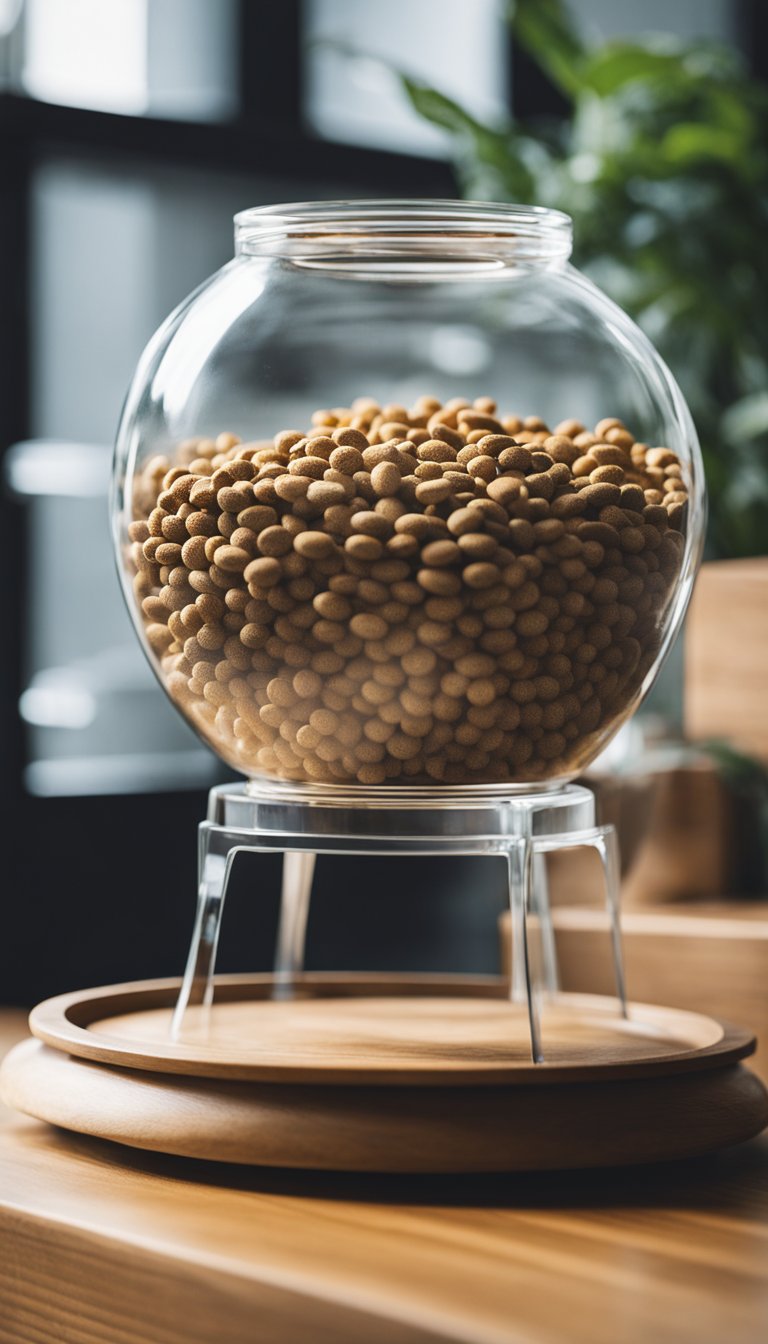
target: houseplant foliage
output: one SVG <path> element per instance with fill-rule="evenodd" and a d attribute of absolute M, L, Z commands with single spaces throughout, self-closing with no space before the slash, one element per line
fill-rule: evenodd
<path fill-rule="evenodd" d="M 750 80 L 737 53 L 724 45 L 659 38 L 587 45 L 564 0 L 517 0 L 508 13 L 513 34 L 569 103 L 569 116 L 553 123 L 484 125 L 442 91 L 400 74 L 403 90 L 418 113 L 453 137 L 457 172 L 463 194 L 479 199 L 534 202 L 563 209 L 575 219 L 576 262 L 641 324 L 673 369 L 689 401 L 702 442 L 710 501 L 709 555 L 727 557 L 754 555 L 768 550 L 768 247 L 768 97 L 762 86 Z"/>

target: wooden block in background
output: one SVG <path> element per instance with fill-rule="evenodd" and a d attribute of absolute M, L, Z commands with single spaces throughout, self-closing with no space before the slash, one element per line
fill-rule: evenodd
<path fill-rule="evenodd" d="M 768 902 L 668 907 L 628 911 L 622 917 L 624 952 L 629 996 L 632 1000 L 708 1013 L 756 1032 L 759 1049 L 748 1066 L 768 1082 Z M 606 917 L 593 903 L 590 908 L 564 907 L 553 910 L 562 988 L 568 992 L 615 993 Z M 508 915 L 502 922 L 502 963 L 508 969 Z"/>
<path fill-rule="evenodd" d="M 628 776 L 589 776 L 583 781 L 595 792 L 598 822 L 616 826 L 622 863 L 622 901 L 625 908 L 691 900 L 716 902 L 724 894 L 749 890 L 749 869 L 754 868 L 754 818 L 746 816 L 726 787 L 713 763 L 703 756 L 679 766 Z M 599 896 L 601 872 L 595 851 L 583 848 L 552 852 L 547 861 L 553 906 L 564 904 L 591 905 Z"/>
<path fill-rule="evenodd" d="M 685 728 L 687 737 L 694 741 L 714 737 L 723 738 L 746 753 L 768 761 L 768 557 L 713 562 L 701 566 L 686 625 L 685 662 Z"/>
<path fill-rule="evenodd" d="M 715 767 L 706 759 L 653 775 L 653 788 L 645 834 L 636 846 L 622 883 L 622 899 L 627 907 L 687 900 L 716 901 L 724 894 L 740 890 L 740 860 L 743 850 L 739 843 L 741 826 L 736 804 Z"/>

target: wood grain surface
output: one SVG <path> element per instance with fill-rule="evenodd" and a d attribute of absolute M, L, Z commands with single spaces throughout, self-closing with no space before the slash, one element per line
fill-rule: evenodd
<path fill-rule="evenodd" d="M 714 1157 L 633 1171 L 460 1179 L 350 1177 L 246 1170 L 133 1153 L 109 1144 L 65 1135 L 33 1121 L 12 1116 L 0 1131 L 0 1336 L 5 1344 L 302 1344 L 422 1344 L 434 1341 L 501 1344 L 758 1344 L 768 1332 L 768 1136 Z"/>

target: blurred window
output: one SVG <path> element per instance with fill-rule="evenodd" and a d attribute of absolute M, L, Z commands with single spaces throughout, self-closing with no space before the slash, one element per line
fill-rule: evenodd
<path fill-rule="evenodd" d="M 21 46 L 22 12 L 23 0 L 0 0 L 0 93 L 14 86 L 14 76 L 19 64 L 19 54 Z"/>
<path fill-rule="evenodd" d="M 445 91 L 477 116 L 491 120 L 504 115 L 508 103 L 508 53 L 503 7 L 498 0 L 390 0 L 376 4 L 350 0 L 307 0 L 305 11 L 305 115 L 312 130 L 328 140 L 446 158 L 451 151 L 445 135 L 419 118 L 408 106 L 393 71 L 398 70 Z"/>
<path fill-rule="evenodd" d="M 236 48 L 237 0 L 112 0 L 25 0 L 21 89 L 42 101 L 130 115 L 151 115 L 204 121 L 229 118 L 237 109 Z"/>
<path fill-rule="evenodd" d="M 591 29 L 603 38 L 630 36 L 655 32 L 684 39 L 696 38 L 734 40 L 738 26 L 738 7 L 729 0 L 675 0 L 671 5 L 670 0 L 581 0 L 577 10 L 587 32 Z"/>
<path fill-rule="evenodd" d="M 27 0 L 23 84 L 30 94 L 45 101 L 118 112 L 138 114 L 146 110 L 148 99 L 147 41 L 147 0 L 71 0 Z"/>
<path fill-rule="evenodd" d="M 215 783 L 222 769 L 162 694 L 134 636 L 119 586 L 112 550 L 107 502 L 112 446 L 119 409 L 140 350 L 170 309 L 232 254 L 232 213 L 244 206 L 302 197 L 309 190 L 301 177 L 276 178 L 145 163 L 114 164 L 96 159 L 86 165 L 69 156 L 51 156 L 34 169 L 30 199 L 31 235 L 30 373 L 33 441 L 17 444 L 5 458 L 5 482 L 28 509 L 28 535 L 35 538 L 27 565 L 22 687 L 19 708 L 26 730 L 25 787 L 32 795 L 51 796 L 194 789 Z M 352 180 L 325 183 L 333 197 L 356 193 Z"/>

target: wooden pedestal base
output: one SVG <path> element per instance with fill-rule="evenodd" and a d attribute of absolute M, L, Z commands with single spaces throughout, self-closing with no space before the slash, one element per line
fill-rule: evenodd
<path fill-rule="evenodd" d="M 444 978 L 311 976 L 301 980 L 302 997 L 288 1002 L 270 1002 L 271 977 L 221 977 L 211 1015 L 196 1009 L 181 1041 L 167 1035 L 178 982 L 147 982 L 69 995 L 39 1006 L 30 1019 L 37 1040 L 24 1042 L 9 1054 L 0 1075 L 0 1092 L 8 1105 L 62 1127 L 154 1151 L 235 1163 L 333 1170 L 444 1173 L 588 1167 L 657 1161 L 704 1152 L 751 1137 L 768 1123 L 768 1097 L 762 1084 L 738 1062 L 755 1047 L 750 1035 L 698 1014 L 634 1004 L 626 1021 L 612 999 L 563 994 L 544 1008 L 542 1026 L 546 1063 L 531 1064 L 525 1013 L 505 998 L 502 981 Z"/>

